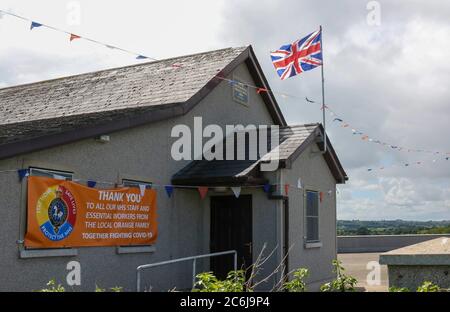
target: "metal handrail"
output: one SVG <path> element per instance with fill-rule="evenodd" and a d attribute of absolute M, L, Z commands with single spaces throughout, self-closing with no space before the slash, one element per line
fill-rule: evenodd
<path fill-rule="evenodd" d="M 194 256 L 175 259 L 150 264 L 146 264 L 138 266 L 136 270 L 137 275 L 137 279 L 136 286 L 137 292 L 140 292 L 141 284 L 141 270 L 159 266 L 166 265 L 179 262 L 193 260 L 193 287 L 195 286 L 196 272 L 196 260 L 202 258 L 207 258 L 224 255 L 230 254 L 234 254 L 234 270 L 237 270 L 237 250 L 230 250 L 228 251 L 218 252 Z"/>

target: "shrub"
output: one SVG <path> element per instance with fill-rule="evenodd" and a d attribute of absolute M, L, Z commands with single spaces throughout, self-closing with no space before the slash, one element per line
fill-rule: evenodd
<path fill-rule="evenodd" d="M 245 290 L 244 283 L 245 285 L 245 274 L 243 270 L 236 271 L 230 271 L 228 274 L 226 279 L 222 281 L 217 278 L 212 272 L 207 272 L 201 273 L 196 275 L 197 280 L 194 287 L 192 291 L 197 292 L 244 292 Z"/>
<path fill-rule="evenodd" d="M 440 290 L 439 286 L 434 284 L 433 283 L 429 281 L 425 281 L 422 285 L 417 288 L 417 292 L 439 292 Z"/>
<path fill-rule="evenodd" d="M 65 288 L 60 284 L 56 285 L 56 281 L 53 279 L 46 283 L 48 288 L 41 289 L 40 292 L 65 292 Z"/>
<path fill-rule="evenodd" d="M 309 274 L 308 269 L 304 268 L 300 268 L 293 272 L 293 274 L 294 278 L 290 281 L 283 284 L 283 290 L 287 290 L 289 292 L 304 292 L 306 289 L 306 283 L 304 282 L 304 278 L 306 278 Z"/>
<path fill-rule="evenodd" d="M 337 276 L 334 280 L 321 286 L 320 290 L 324 292 L 338 292 L 353 291 L 358 281 L 354 277 L 345 275 L 344 272 L 345 270 L 341 262 L 337 260 L 333 260 L 332 264 L 334 268 L 333 267 L 333 272 L 335 272 Z"/>
<path fill-rule="evenodd" d="M 393 287 L 389 287 L 389 292 L 410 292 L 410 290 L 408 288 L 404 287 L 399 287 L 391 286 Z"/>
<path fill-rule="evenodd" d="M 123 291 L 123 287 L 116 286 L 114 287 L 108 288 L 113 292 L 121 292 Z M 95 292 L 106 292 L 106 289 L 104 288 L 102 288 L 97 285 L 95 285 Z"/>

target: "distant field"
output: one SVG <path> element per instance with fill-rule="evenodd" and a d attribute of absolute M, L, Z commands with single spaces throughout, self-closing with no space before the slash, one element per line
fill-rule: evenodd
<path fill-rule="evenodd" d="M 450 234 L 450 220 L 442 221 L 416 221 L 394 220 L 368 221 L 354 220 L 337 220 L 337 231 L 338 235 L 389 235 L 412 234 Z"/>

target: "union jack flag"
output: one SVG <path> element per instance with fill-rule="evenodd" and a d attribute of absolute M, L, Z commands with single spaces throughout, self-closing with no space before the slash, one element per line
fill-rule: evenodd
<path fill-rule="evenodd" d="M 322 65 L 322 54 L 321 33 L 321 29 L 318 30 L 301 39 L 294 42 L 294 43 L 281 46 L 278 50 L 271 52 L 271 59 L 279 77 L 283 80 Z"/>

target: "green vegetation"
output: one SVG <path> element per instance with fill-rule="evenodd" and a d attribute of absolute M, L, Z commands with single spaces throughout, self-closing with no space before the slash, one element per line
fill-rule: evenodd
<path fill-rule="evenodd" d="M 56 285 L 56 281 L 52 279 L 48 282 L 47 283 L 47 288 L 41 289 L 40 292 L 65 292 L 65 288 L 60 284 Z"/>
<path fill-rule="evenodd" d="M 293 278 L 291 281 L 285 282 L 282 289 L 285 290 L 289 292 L 304 292 L 306 289 L 306 284 L 304 280 L 309 274 L 309 270 L 305 268 L 301 268 L 296 270 L 293 274 Z"/>
<path fill-rule="evenodd" d="M 333 260 L 332 264 L 334 268 L 333 267 L 333 272 L 335 272 L 337 276 L 334 280 L 321 286 L 320 289 L 323 292 L 350 292 L 355 291 L 355 287 L 357 283 L 357 281 L 354 277 L 344 274 L 345 269 L 342 265 L 341 261 Z"/>
<path fill-rule="evenodd" d="M 371 221 L 349 220 L 337 220 L 337 235 L 396 235 L 407 234 L 450 234 L 450 221 L 415 221 L 393 220 Z"/>
<path fill-rule="evenodd" d="M 399 287 L 391 286 L 393 287 L 389 287 L 389 292 L 410 292 L 410 290 L 408 288 L 404 287 Z"/>
<path fill-rule="evenodd" d="M 56 281 L 53 279 L 46 283 L 47 287 L 48 288 L 44 288 L 40 290 L 38 291 L 40 292 L 66 292 L 66 289 L 60 284 L 56 284 Z M 115 286 L 108 289 L 112 292 L 121 292 L 123 291 L 123 287 Z M 95 285 L 95 292 L 105 292 L 108 291 L 104 288 L 102 288 L 97 285 Z"/>
<path fill-rule="evenodd" d="M 440 290 L 439 286 L 434 284 L 433 283 L 429 281 L 425 281 L 422 285 L 417 288 L 417 292 L 439 292 Z"/>
<path fill-rule="evenodd" d="M 429 281 L 424 281 L 422 285 L 417 288 L 416 292 L 443 292 L 450 291 L 447 289 L 442 289 L 437 285 Z M 389 292 L 410 292 L 410 290 L 408 288 L 404 287 L 390 287 L 389 290 Z"/>
<path fill-rule="evenodd" d="M 245 273 L 242 269 L 237 271 L 230 271 L 228 274 L 226 279 L 222 281 L 217 278 L 212 272 L 207 272 L 201 273 L 196 275 L 197 280 L 195 284 L 195 288 L 191 291 L 196 292 L 242 292 L 250 290 L 245 288 Z"/>

